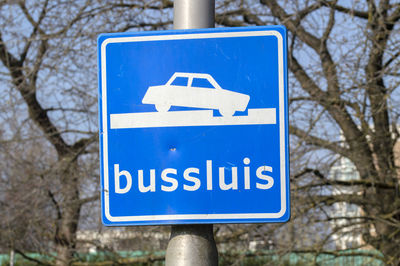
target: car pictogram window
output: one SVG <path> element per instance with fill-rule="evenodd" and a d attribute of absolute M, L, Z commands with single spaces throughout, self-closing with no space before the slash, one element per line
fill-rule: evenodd
<path fill-rule="evenodd" d="M 187 86 L 188 84 L 188 77 L 177 77 L 172 81 L 171 85 L 178 86 Z"/>
<path fill-rule="evenodd" d="M 205 78 L 193 78 L 192 85 L 191 85 L 192 87 L 209 88 L 214 88 L 214 86 Z"/>

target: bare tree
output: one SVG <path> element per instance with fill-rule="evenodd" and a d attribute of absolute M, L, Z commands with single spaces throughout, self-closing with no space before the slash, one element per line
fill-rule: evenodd
<path fill-rule="evenodd" d="M 66 265 L 70 263 L 76 248 L 76 234 L 79 224 L 82 206 L 86 203 L 98 199 L 97 189 L 98 185 L 97 128 L 97 86 L 96 37 L 100 32 L 123 31 L 134 28 L 161 28 L 170 23 L 170 19 L 160 20 L 163 9 L 172 7 L 172 1 L 117 1 L 113 3 L 106 1 L 44 1 L 0 1 L 0 50 L 2 91 L 3 96 L 1 122 L 5 125 L 2 136 L 2 152 L 5 159 L 2 177 L 6 190 L 1 199 L 6 215 L 11 219 L 1 224 L 8 228 L 7 245 L 26 250 L 39 249 L 39 245 L 33 244 L 28 248 L 22 244 L 27 242 L 28 236 L 41 243 L 52 242 L 47 247 L 54 247 L 57 254 L 56 265 Z M 29 228 L 44 231 L 36 234 L 28 233 Z M 36 226 L 29 218 L 39 217 Z M 11 240 L 20 238 L 23 240 L 16 243 Z"/>
<path fill-rule="evenodd" d="M 294 218 L 301 214 L 309 214 L 308 210 L 321 210 L 325 221 L 336 219 L 323 208 L 342 202 L 359 206 L 362 210 L 360 217 L 341 217 L 348 220 L 347 226 L 362 225 L 363 238 L 366 243 L 383 253 L 386 263 L 393 264 L 399 263 L 400 227 L 399 167 L 395 163 L 395 155 L 394 148 L 399 136 L 398 128 L 399 118 L 399 51 L 400 3 L 393 1 L 327 1 L 323 0 L 309 1 L 293 1 L 262 0 L 258 1 L 237 1 L 235 6 L 228 2 L 223 2 L 232 8 L 217 17 L 220 24 L 233 26 L 264 25 L 271 22 L 285 24 L 289 34 L 289 66 L 291 74 L 291 120 L 290 131 L 294 148 L 308 147 L 301 159 L 304 165 L 292 171 L 294 179 L 292 185 L 295 199 L 303 203 L 295 213 Z M 328 178 L 329 172 L 326 166 L 333 163 L 340 157 L 348 158 L 355 166 L 359 176 L 358 180 L 336 180 Z M 350 187 L 353 193 L 337 194 L 322 193 L 334 188 Z M 343 230 L 345 226 L 336 230 Z"/>

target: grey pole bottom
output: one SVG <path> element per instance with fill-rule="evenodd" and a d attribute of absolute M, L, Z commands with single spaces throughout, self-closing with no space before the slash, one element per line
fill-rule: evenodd
<path fill-rule="evenodd" d="M 218 266 L 218 253 L 213 234 L 213 224 L 206 224 L 204 225 L 174 225 L 171 229 L 171 234 L 166 253 L 165 265 L 168 266 Z"/>

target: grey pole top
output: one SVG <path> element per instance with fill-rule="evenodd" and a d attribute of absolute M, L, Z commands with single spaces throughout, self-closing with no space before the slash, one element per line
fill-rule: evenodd
<path fill-rule="evenodd" d="M 185 29 L 208 28 L 214 28 L 215 20 L 215 0 L 174 0 L 174 29 Z"/>

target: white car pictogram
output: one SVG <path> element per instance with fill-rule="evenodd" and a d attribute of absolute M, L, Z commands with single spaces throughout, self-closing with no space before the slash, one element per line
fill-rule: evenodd
<path fill-rule="evenodd" d="M 191 107 L 198 108 L 216 109 L 224 116 L 232 116 L 237 111 L 245 111 L 251 96 L 227 90 L 221 88 L 211 75 L 198 73 L 184 73 L 176 72 L 173 75 L 165 85 L 153 86 L 149 87 L 142 101 L 143 104 L 154 104 L 157 111 L 160 112 L 167 112 L 171 106 Z"/>

